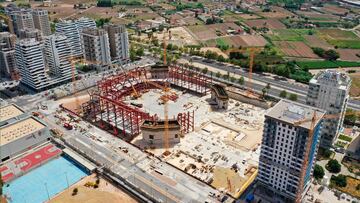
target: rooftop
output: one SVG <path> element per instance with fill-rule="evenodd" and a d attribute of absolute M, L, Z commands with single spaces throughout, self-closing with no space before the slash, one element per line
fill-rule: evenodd
<path fill-rule="evenodd" d="M 349 76 L 345 73 L 339 72 L 335 70 L 323 70 L 325 71 L 321 71 L 312 79 L 311 79 L 310 83 L 329 83 L 327 82 L 335 83 L 339 86 L 347 86 L 350 84 L 351 80 Z"/>
<path fill-rule="evenodd" d="M 31 117 L 28 118 L 20 121 L 0 128 L 1 132 L 0 139 L 0 146 L 7 144 L 23 137 L 30 134 L 38 131 L 46 127 L 46 126 L 38 121 Z"/>
<path fill-rule="evenodd" d="M 18 116 L 24 113 L 20 108 L 13 104 L 9 104 L 11 105 L 8 105 L 0 107 L 0 122 L 2 122 Z"/>
<path fill-rule="evenodd" d="M 265 116 L 269 117 L 286 122 L 287 123 L 294 125 L 296 123 L 295 122 L 304 120 L 306 122 L 302 122 L 299 126 L 304 128 L 309 129 L 311 124 L 311 120 L 314 114 L 315 111 L 316 113 L 316 120 L 315 127 L 325 114 L 324 110 L 319 109 L 309 106 L 288 100 L 281 100 L 265 114 L 267 115 Z"/>

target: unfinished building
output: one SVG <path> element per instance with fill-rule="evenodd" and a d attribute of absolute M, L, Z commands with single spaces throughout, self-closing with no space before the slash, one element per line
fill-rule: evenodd
<path fill-rule="evenodd" d="M 139 68 L 124 72 L 101 81 L 97 85 L 97 91 L 91 95 L 90 101 L 83 105 L 83 116 L 91 122 L 101 127 L 102 129 L 110 131 L 115 135 L 120 136 L 129 140 L 140 133 L 140 127 L 145 120 L 154 122 L 159 119 L 159 115 L 155 114 L 151 114 L 151 111 L 145 111 L 138 105 L 132 101 L 134 95 L 146 93 L 153 89 L 158 89 L 162 91 L 165 87 L 169 85 L 183 91 L 188 91 L 200 95 L 204 95 L 209 92 L 208 84 L 212 84 L 212 79 L 199 72 L 185 67 L 175 66 L 166 66 L 156 65 L 149 68 Z M 192 112 L 180 112 L 171 116 L 176 118 L 180 126 L 181 132 L 186 133 L 192 131 L 194 128 Z M 177 99 L 176 94 L 171 94 L 168 99 L 174 101 Z"/>
<path fill-rule="evenodd" d="M 163 121 L 159 121 L 153 122 L 148 120 L 143 123 L 141 127 L 142 137 L 144 141 L 145 142 L 151 145 L 152 144 L 163 144 L 164 142 L 165 136 L 164 138 L 165 122 Z M 169 143 L 173 144 L 181 142 L 180 141 L 180 136 L 181 132 L 180 130 L 181 128 L 179 122 L 175 119 L 168 121 L 168 136 L 167 138 Z"/>
<path fill-rule="evenodd" d="M 227 109 L 228 107 L 229 97 L 224 86 L 218 84 L 215 84 L 211 85 L 211 101 L 215 103 L 216 107 L 216 108 L 221 109 Z"/>

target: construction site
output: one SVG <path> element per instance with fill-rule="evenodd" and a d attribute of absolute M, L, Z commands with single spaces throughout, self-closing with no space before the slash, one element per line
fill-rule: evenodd
<path fill-rule="evenodd" d="M 215 81 L 209 76 L 185 66 L 168 65 L 170 66 L 156 65 L 149 67 L 133 69 L 105 78 L 97 83 L 96 87 L 87 92 L 88 96 L 74 95 L 63 100 L 62 107 L 69 112 L 77 115 L 96 126 L 133 145 L 153 156 L 157 157 L 171 165 L 199 180 L 217 189 L 234 197 L 239 197 L 246 188 L 256 178 L 263 128 L 265 109 L 256 103 L 252 104 L 241 98 L 249 97 L 246 92 L 232 87 L 227 87 Z M 261 101 L 259 96 L 256 100 L 252 94 L 250 101 Z"/>

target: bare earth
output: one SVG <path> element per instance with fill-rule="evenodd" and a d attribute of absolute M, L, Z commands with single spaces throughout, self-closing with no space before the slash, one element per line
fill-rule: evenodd
<path fill-rule="evenodd" d="M 89 182 L 95 182 L 96 180 L 95 173 L 83 179 L 65 191 L 61 193 L 48 202 L 51 203 L 85 203 L 83 202 L 90 203 L 118 203 L 122 202 L 131 203 L 136 203 L 137 201 L 105 180 L 100 178 L 99 188 L 96 189 L 84 186 L 85 183 Z M 72 192 L 74 188 L 78 188 L 78 192 L 77 195 L 72 196 Z"/>

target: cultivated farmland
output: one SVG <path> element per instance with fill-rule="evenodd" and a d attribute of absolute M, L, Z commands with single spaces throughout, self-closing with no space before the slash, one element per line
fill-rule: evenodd
<path fill-rule="evenodd" d="M 233 46 L 234 48 L 243 47 L 264 47 L 267 43 L 267 42 L 262 36 L 258 35 L 238 35 L 234 36 L 229 36 L 216 39 L 217 40 L 213 39 L 208 41 L 205 43 L 209 46 L 214 46 L 224 44 L 231 46 L 229 47 Z"/>
<path fill-rule="evenodd" d="M 339 48 L 345 48 L 360 49 L 360 38 L 355 34 L 351 31 L 347 31 L 338 29 L 319 29 L 319 31 L 318 35 L 332 45 L 336 46 Z"/>
<path fill-rule="evenodd" d="M 289 16 L 290 18 L 290 16 L 294 16 L 294 14 L 285 9 L 281 7 L 276 6 L 272 6 L 271 8 L 271 12 L 257 12 L 257 14 L 266 18 L 276 18 L 280 19 L 281 18 L 285 18 Z"/>
<path fill-rule="evenodd" d="M 204 41 L 211 39 L 218 38 L 216 37 L 227 35 L 227 31 L 230 30 L 241 30 L 242 28 L 234 23 L 224 23 L 220 24 L 202 25 L 189 26 L 187 28 L 198 38 L 196 39 Z"/>
<path fill-rule="evenodd" d="M 311 48 L 307 46 L 304 42 L 283 41 L 282 41 L 278 42 L 275 42 L 275 43 L 284 54 L 285 55 L 291 57 L 312 58 L 320 58 L 315 54 L 314 54 Z"/>
<path fill-rule="evenodd" d="M 311 47 L 317 47 L 322 48 L 328 50 L 326 49 L 330 49 L 334 47 L 331 45 L 321 38 L 320 38 L 316 35 L 307 35 L 305 36 L 304 36 L 306 43 Z"/>
<path fill-rule="evenodd" d="M 284 29 L 287 27 L 278 20 L 276 19 L 259 19 L 257 20 L 249 20 L 245 22 L 249 27 L 253 27 L 260 28 L 265 27 L 271 29 Z"/>

